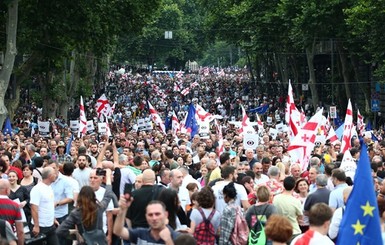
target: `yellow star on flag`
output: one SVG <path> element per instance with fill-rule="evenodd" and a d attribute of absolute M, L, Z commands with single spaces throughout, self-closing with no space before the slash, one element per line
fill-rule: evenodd
<path fill-rule="evenodd" d="M 375 208 L 374 206 L 370 206 L 370 205 L 369 201 L 367 201 L 365 206 L 361 205 L 361 207 L 364 211 L 363 217 L 364 216 L 369 215 L 373 217 L 373 211 Z"/>
<path fill-rule="evenodd" d="M 362 236 L 363 234 L 363 229 L 364 229 L 366 225 L 362 225 L 358 219 L 357 222 L 357 223 L 352 225 L 352 227 L 353 227 L 355 231 L 354 230 L 354 235 L 358 234 L 359 232 Z"/>

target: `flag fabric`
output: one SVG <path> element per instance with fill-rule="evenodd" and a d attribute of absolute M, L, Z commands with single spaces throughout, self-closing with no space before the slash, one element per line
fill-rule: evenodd
<path fill-rule="evenodd" d="M 106 94 L 102 94 L 100 98 L 97 101 L 96 105 L 96 109 L 98 117 L 99 118 L 103 117 L 102 116 L 102 115 L 106 116 L 109 110 L 110 112 L 111 108 L 111 107 L 108 100 L 105 95 Z"/>
<path fill-rule="evenodd" d="M 365 130 L 365 125 L 363 116 L 361 115 L 359 110 L 357 110 L 357 128 L 360 132 L 360 135 L 364 135 L 363 134 Z"/>
<path fill-rule="evenodd" d="M 344 129 L 342 138 L 341 151 L 343 153 L 347 150 L 351 148 L 351 140 L 353 124 L 353 120 L 352 105 L 350 99 L 349 99 L 347 108 L 346 113 L 344 124 Z"/>
<path fill-rule="evenodd" d="M 256 114 L 257 123 L 258 127 L 258 131 L 259 133 L 264 132 L 264 127 L 262 121 L 261 122 L 260 118 L 258 114 Z"/>
<path fill-rule="evenodd" d="M 217 119 L 215 119 L 214 124 L 216 129 L 216 133 L 218 137 L 218 147 L 217 145 L 216 150 L 217 156 L 219 156 L 223 153 L 224 147 L 224 141 L 222 133 L 222 126 L 219 124 Z"/>
<path fill-rule="evenodd" d="M 190 93 L 190 88 L 188 87 L 184 89 L 183 89 L 181 93 L 184 97 L 185 96 Z"/>
<path fill-rule="evenodd" d="M 70 154 L 70 151 L 74 137 L 74 135 L 72 134 L 66 145 L 66 153 L 65 151 L 66 154 Z"/>
<path fill-rule="evenodd" d="M 337 135 L 338 139 L 342 139 L 342 137 L 344 129 L 344 123 L 341 123 L 343 124 L 339 126 L 335 131 L 336 135 Z"/>
<path fill-rule="evenodd" d="M 4 125 L 2 133 L 5 135 L 9 134 L 12 138 L 12 133 L 13 131 L 10 119 L 11 118 L 7 117 L 5 122 Z"/>
<path fill-rule="evenodd" d="M 151 115 L 152 120 L 155 124 L 155 125 L 159 126 L 164 134 L 166 134 L 165 126 L 161 118 L 158 113 L 155 109 L 148 100 L 149 111 Z"/>
<path fill-rule="evenodd" d="M 192 138 L 197 134 L 199 130 L 199 126 L 197 121 L 196 118 L 196 110 L 193 104 L 190 103 L 188 112 L 187 117 L 185 123 L 185 127 L 190 134 L 191 134 L 191 138 Z"/>
<path fill-rule="evenodd" d="M 329 140 L 332 145 L 334 145 L 334 143 L 338 141 L 338 136 L 336 134 L 335 129 L 334 131 L 333 127 L 330 127 L 326 140 Z"/>
<path fill-rule="evenodd" d="M 220 103 L 218 104 L 222 103 L 222 101 L 220 97 L 218 97 L 215 102 L 215 104 L 217 104 Z"/>
<path fill-rule="evenodd" d="M 292 162 L 299 163 L 303 171 L 307 169 L 309 162 L 310 156 L 315 144 L 317 132 L 318 129 L 322 120 L 322 115 L 323 109 L 321 109 L 300 129 L 298 133 L 291 142 L 288 148 L 288 151 L 290 155 Z"/>
<path fill-rule="evenodd" d="M 194 82 L 190 85 L 191 88 L 195 88 L 196 86 L 200 86 L 198 82 L 196 81 Z"/>
<path fill-rule="evenodd" d="M 373 179 L 371 171 L 369 158 L 366 144 L 362 143 L 360 157 L 357 167 L 355 176 L 353 189 L 347 201 L 345 213 L 349 215 L 343 215 L 340 226 L 337 241 L 337 245 L 347 244 L 374 245 L 378 245 L 382 244 L 381 228 L 376 197 L 373 187 Z"/>
<path fill-rule="evenodd" d="M 269 104 L 265 103 L 267 104 L 260 105 L 259 107 L 252 109 L 251 109 L 247 112 L 261 114 L 265 114 L 269 108 Z"/>
<path fill-rule="evenodd" d="M 334 118 L 334 122 L 335 128 L 338 128 L 344 123 L 339 116 L 337 112 L 336 114 L 336 118 Z"/>
<path fill-rule="evenodd" d="M 372 126 L 370 121 L 369 120 L 366 126 L 366 131 L 371 131 L 372 130 Z"/>
<path fill-rule="evenodd" d="M 199 125 L 202 122 L 208 121 L 209 122 L 213 120 L 214 118 L 212 114 L 206 111 L 203 107 L 198 104 L 197 104 L 195 108 L 196 112 L 196 119 Z"/>
<path fill-rule="evenodd" d="M 293 138 L 298 134 L 298 130 L 299 130 L 303 122 L 305 122 L 305 118 L 301 118 L 301 114 L 300 112 L 295 105 L 294 101 L 293 92 L 291 84 L 289 80 L 288 93 L 286 106 L 285 115 L 285 120 L 288 125 L 290 130 L 290 134 L 291 138 Z"/>
<path fill-rule="evenodd" d="M 79 138 L 82 133 L 83 137 L 86 133 L 87 129 L 87 120 L 85 112 L 85 109 L 82 96 L 80 98 L 80 122 L 79 127 L 78 136 Z"/>
<path fill-rule="evenodd" d="M 180 129 L 181 127 L 177 117 L 175 111 L 173 111 L 171 122 L 172 131 L 173 135 L 176 135 L 179 130 L 180 132 Z"/>

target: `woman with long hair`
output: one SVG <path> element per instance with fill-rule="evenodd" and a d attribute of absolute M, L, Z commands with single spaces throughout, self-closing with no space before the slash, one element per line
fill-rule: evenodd
<path fill-rule="evenodd" d="M 183 232 L 190 232 L 188 227 L 190 222 L 185 213 L 180 205 L 180 203 L 177 192 L 174 190 L 168 188 L 164 188 L 160 193 L 158 199 L 158 200 L 163 202 L 165 204 L 168 215 L 169 225 L 175 230 L 177 230 Z"/>
<path fill-rule="evenodd" d="M 83 186 L 80 191 L 78 195 L 76 208 L 72 211 L 66 219 L 60 225 L 57 229 L 56 232 L 59 237 L 67 237 L 74 234 L 77 236 L 79 242 L 82 243 L 84 239 L 81 237 L 84 232 L 93 230 L 97 229 L 103 231 L 103 214 L 114 195 L 111 185 L 111 169 L 106 169 L 106 191 L 102 201 L 98 203 L 94 190 L 89 186 Z M 101 245 L 107 245 L 107 240 L 98 242 Z M 74 228 L 76 224 L 77 229 Z"/>

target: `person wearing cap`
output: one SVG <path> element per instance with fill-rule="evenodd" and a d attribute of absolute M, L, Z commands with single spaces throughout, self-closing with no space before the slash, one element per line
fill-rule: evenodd
<path fill-rule="evenodd" d="M 326 188 L 328 181 L 328 177 L 324 174 L 318 174 L 316 178 L 316 182 L 317 190 L 312 193 L 308 196 L 305 202 L 304 207 L 305 214 L 307 214 L 313 205 L 317 203 L 325 203 L 327 206 L 329 203 L 330 192 L 331 191 Z"/>
<path fill-rule="evenodd" d="M 66 151 L 66 147 L 64 143 L 65 142 L 60 141 L 56 149 L 57 155 L 57 160 L 59 163 L 60 164 L 64 164 L 65 162 L 69 162 L 71 161 L 71 157 L 67 154 L 66 155 L 65 149 Z"/>

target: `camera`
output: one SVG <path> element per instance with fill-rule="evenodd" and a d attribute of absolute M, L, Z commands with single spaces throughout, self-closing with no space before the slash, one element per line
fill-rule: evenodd
<path fill-rule="evenodd" d="M 97 168 L 96 171 L 96 175 L 99 176 L 106 176 L 106 170 L 105 170 L 101 168 Z"/>
<path fill-rule="evenodd" d="M 108 140 L 110 144 L 111 143 L 113 142 L 113 137 L 111 135 Z"/>

